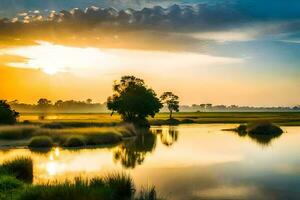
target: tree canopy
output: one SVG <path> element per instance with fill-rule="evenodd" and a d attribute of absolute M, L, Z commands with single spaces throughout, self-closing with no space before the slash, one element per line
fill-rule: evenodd
<path fill-rule="evenodd" d="M 132 76 L 123 76 L 119 82 L 115 82 L 113 86 L 113 92 L 114 92 L 112 96 L 108 97 L 107 104 L 108 109 L 112 111 L 112 115 L 115 112 L 119 113 L 124 121 L 135 122 L 146 120 L 148 116 L 154 117 L 157 112 L 162 108 L 162 104 L 154 91 L 146 86 L 143 80 Z"/>
<path fill-rule="evenodd" d="M 16 123 L 17 119 L 19 115 L 19 113 L 12 109 L 10 105 L 4 100 L 0 100 L 0 124 L 12 124 Z"/>
<path fill-rule="evenodd" d="M 168 109 L 170 113 L 170 118 L 171 120 L 172 116 L 173 111 L 178 112 L 179 112 L 179 97 L 171 92 L 164 92 L 161 96 L 161 98 L 160 96 L 162 102 L 167 105 Z"/>

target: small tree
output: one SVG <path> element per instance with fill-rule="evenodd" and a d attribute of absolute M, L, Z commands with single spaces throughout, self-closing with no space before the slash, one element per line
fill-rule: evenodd
<path fill-rule="evenodd" d="M 107 108 L 113 112 L 111 113 L 117 112 L 120 114 L 123 120 L 131 122 L 138 123 L 138 125 L 148 125 L 143 123 L 148 121 L 145 119 L 149 116 L 154 117 L 157 112 L 162 108 L 162 104 L 154 91 L 146 86 L 143 80 L 132 76 L 123 76 L 119 82 L 115 82 L 113 86 L 113 90 L 114 94 L 108 98 L 107 103 Z"/>
<path fill-rule="evenodd" d="M 86 102 L 87 104 L 91 104 L 92 102 L 92 98 L 91 100 L 90 98 L 86 100 Z"/>
<path fill-rule="evenodd" d="M 164 92 L 161 96 L 161 98 L 160 96 L 162 102 L 164 103 L 162 104 L 166 104 L 170 113 L 169 117 L 171 118 L 169 119 L 172 119 L 172 115 L 173 111 L 178 112 L 179 112 L 179 97 L 171 92 Z"/>
<path fill-rule="evenodd" d="M 42 98 L 38 100 L 37 104 L 38 104 L 37 106 L 40 110 L 42 112 L 40 116 L 38 117 L 42 120 L 45 119 L 45 115 L 47 111 L 51 106 L 51 101 L 45 98 Z"/>
<path fill-rule="evenodd" d="M 8 104 L 6 100 L 0 100 L 0 124 L 13 124 L 17 122 L 17 118 L 19 117 L 19 113 L 12 109 L 10 105 Z"/>

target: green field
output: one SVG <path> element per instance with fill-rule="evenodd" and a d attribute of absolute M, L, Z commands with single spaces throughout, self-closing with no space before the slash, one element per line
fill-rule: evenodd
<path fill-rule="evenodd" d="M 300 112 L 200 112 L 194 113 L 176 113 L 172 116 L 176 119 L 180 121 L 189 119 L 189 123 L 211 124 L 209 123 L 246 123 L 258 121 L 269 121 L 280 125 L 299 126 L 300 124 Z M 22 122 L 27 121 L 35 123 L 47 123 L 58 122 L 73 123 L 89 123 L 102 124 L 116 123 L 121 122 L 120 116 L 116 114 L 112 116 L 106 112 L 101 114 L 48 114 L 42 121 L 39 117 L 39 114 L 21 114 L 19 121 Z M 164 124 L 163 120 L 167 120 L 169 116 L 168 113 L 159 113 L 153 118 L 149 118 L 150 124 Z"/>

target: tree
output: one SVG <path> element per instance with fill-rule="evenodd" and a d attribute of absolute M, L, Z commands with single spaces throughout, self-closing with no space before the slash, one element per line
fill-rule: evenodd
<path fill-rule="evenodd" d="M 40 98 L 42 99 L 39 99 L 37 103 L 38 103 L 38 107 L 42 109 L 45 109 L 51 106 L 51 101 L 45 98 Z"/>
<path fill-rule="evenodd" d="M 113 86 L 113 92 L 114 92 L 112 96 L 108 97 L 107 104 L 107 108 L 113 112 L 111 113 L 118 112 L 124 121 L 132 122 L 138 125 L 148 125 L 146 118 L 149 116 L 154 117 L 157 112 L 162 108 L 162 104 L 154 91 L 146 86 L 143 80 L 132 76 L 123 76 L 119 82 L 115 82 Z M 141 124 L 145 122 L 146 124 Z"/>
<path fill-rule="evenodd" d="M 87 104 L 91 104 L 92 102 L 92 98 L 91 100 L 90 98 L 86 100 Z"/>
<path fill-rule="evenodd" d="M 179 112 L 179 97 L 171 92 L 164 92 L 161 96 L 161 98 L 160 96 L 162 102 L 167 105 L 168 109 L 170 113 L 170 119 L 172 119 L 172 115 L 173 111 L 178 112 Z"/>
<path fill-rule="evenodd" d="M 16 123 L 18 116 L 19 118 L 19 113 L 12 109 L 10 105 L 4 100 L 0 100 L 0 124 L 12 124 Z"/>

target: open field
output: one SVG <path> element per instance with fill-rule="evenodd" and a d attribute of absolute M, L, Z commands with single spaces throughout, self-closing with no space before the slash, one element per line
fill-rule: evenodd
<path fill-rule="evenodd" d="M 172 116 L 176 119 L 182 122 L 186 121 L 186 123 L 199 123 L 203 124 L 216 123 L 246 123 L 258 121 L 269 121 L 275 123 L 279 125 L 292 126 L 296 126 L 300 125 L 300 112 L 200 112 L 194 113 L 176 113 Z M 109 125 L 121 122 L 121 119 L 119 115 L 115 114 L 112 116 L 108 113 L 101 113 L 99 114 L 50 114 L 46 115 L 45 119 L 41 120 L 38 114 L 21 114 L 20 118 L 20 122 L 28 121 L 34 123 L 59 123 L 57 122 L 64 123 L 70 126 L 77 124 L 79 126 L 84 124 L 92 126 Z M 167 113 L 159 113 L 153 118 L 149 118 L 151 124 L 155 125 L 159 125 L 164 124 L 164 120 L 168 120 L 169 114 Z"/>

